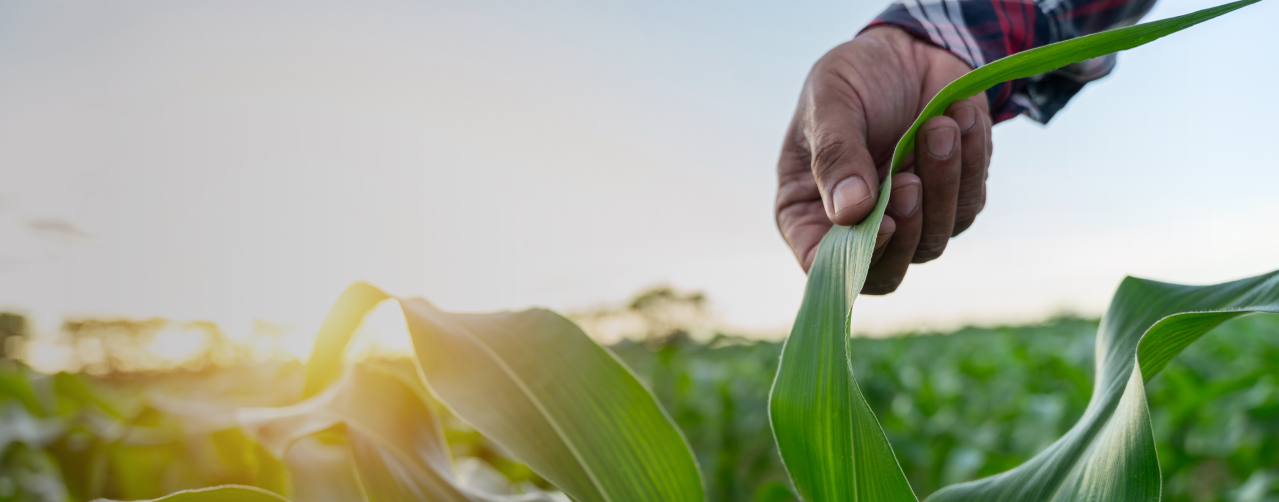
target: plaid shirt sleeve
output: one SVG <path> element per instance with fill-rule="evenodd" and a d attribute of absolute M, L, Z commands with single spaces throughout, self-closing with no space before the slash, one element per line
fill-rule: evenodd
<path fill-rule="evenodd" d="M 1151 9 L 1155 0 L 896 0 L 869 26 L 890 25 L 903 29 L 921 39 L 951 51 L 974 68 L 1015 53 L 1056 42 L 1134 24 Z M 1116 57 L 1112 54 L 1032 77 L 1003 83 L 987 91 L 993 120 L 999 122 L 1023 114 L 1045 124 L 1087 83 L 1105 76 L 1114 68 Z"/>

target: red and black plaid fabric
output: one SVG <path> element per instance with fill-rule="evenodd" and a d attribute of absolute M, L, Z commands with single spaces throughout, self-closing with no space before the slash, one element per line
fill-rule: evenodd
<path fill-rule="evenodd" d="M 896 0 L 869 26 L 890 25 L 904 29 L 915 36 L 952 52 L 975 68 L 1008 55 L 1056 42 L 1134 24 L 1151 9 L 1155 0 Z M 1033 77 L 1001 84 L 987 91 L 993 117 L 996 123 L 1023 114 L 1045 124 L 1088 82 L 1106 76 L 1116 64 L 1113 54 Z"/>

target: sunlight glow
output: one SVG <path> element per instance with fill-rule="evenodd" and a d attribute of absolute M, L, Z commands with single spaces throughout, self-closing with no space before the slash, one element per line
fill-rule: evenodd
<path fill-rule="evenodd" d="M 374 357 L 403 357 L 412 354 L 413 348 L 406 320 L 398 302 L 394 301 L 384 301 L 368 314 L 354 335 L 352 344 L 345 356 L 351 360 L 359 360 Z"/>
<path fill-rule="evenodd" d="M 208 340 L 208 335 L 204 330 L 187 328 L 169 327 L 158 332 L 146 347 L 148 351 L 172 363 L 182 362 L 197 355 L 205 346 Z"/>

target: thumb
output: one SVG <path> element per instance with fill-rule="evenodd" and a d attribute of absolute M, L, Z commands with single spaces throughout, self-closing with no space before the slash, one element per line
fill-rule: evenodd
<path fill-rule="evenodd" d="M 826 107 L 825 113 L 818 113 L 811 122 L 811 133 L 807 135 L 812 156 L 812 170 L 829 219 L 835 224 L 849 226 L 859 223 L 870 213 L 877 203 L 879 179 L 873 160 L 868 151 L 865 134 L 860 123 L 861 114 L 845 107 Z M 840 108 L 837 112 L 829 108 Z"/>

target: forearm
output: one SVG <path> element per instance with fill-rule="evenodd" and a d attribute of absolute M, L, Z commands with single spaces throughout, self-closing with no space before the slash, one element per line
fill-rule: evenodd
<path fill-rule="evenodd" d="M 995 0 L 897 0 L 869 26 L 892 25 L 951 52 L 975 68 L 1011 54 L 1056 42 L 1136 23 L 1153 5 L 1155 0 L 1039 0 L 1022 2 Z M 1031 78 L 1004 83 L 987 91 L 992 117 L 997 123 L 1023 113 L 1040 122 L 1048 122 L 1086 83 L 1108 75 L 1116 62 L 1112 55 L 1083 62 Z"/>

